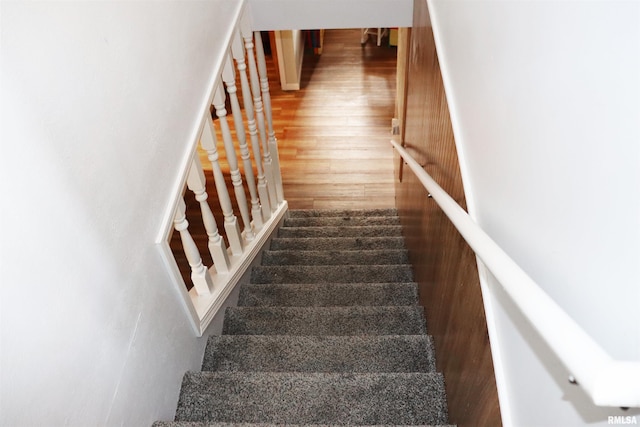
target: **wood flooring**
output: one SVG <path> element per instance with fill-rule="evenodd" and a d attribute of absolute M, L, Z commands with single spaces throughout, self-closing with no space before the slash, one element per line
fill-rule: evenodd
<path fill-rule="evenodd" d="M 276 134 L 282 170 L 284 193 L 291 209 L 360 208 L 383 208 L 394 207 L 393 152 L 389 144 L 391 124 L 395 108 L 396 68 L 396 47 L 378 46 L 371 42 L 362 47 L 360 43 L 360 30 L 326 30 L 322 55 L 305 54 L 302 71 L 301 90 L 289 92 L 281 91 L 273 61 L 269 65 L 270 82 Z"/>

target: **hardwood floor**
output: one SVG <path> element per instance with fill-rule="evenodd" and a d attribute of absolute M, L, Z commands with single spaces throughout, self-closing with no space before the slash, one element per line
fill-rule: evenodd
<path fill-rule="evenodd" d="M 274 123 L 278 145 L 285 197 L 290 209 L 359 208 L 395 208 L 393 172 L 393 152 L 389 143 L 391 124 L 395 108 L 396 70 L 396 48 L 367 43 L 363 48 L 360 44 L 360 30 L 325 30 L 323 55 L 305 54 L 300 91 L 281 91 L 276 66 L 271 56 L 267 56 L 267 62 Z M 199 205 L 190 191 L 185 191 L 185 199 L 190 232 L 200 250 L 205 265 L 212 266 L 212 261 L 207 248 L 207 236 L 202 223 Z M 223 217 L 218 203 L 210 164 L 204 151 L 198 150 L 205 172 L 209 202 L 217 222 L 220 234 L 224 236 Z M 187 287 L 191 289 L 190 270 L 178 233 L 173 232 L 170 244 Z M 225 175 L 234 206 L 234 211 L 241 224 L 241 220 L 234 198 L 218 124 L 216 124 L 221 165 Z M 246 178 L 242 175 L 247 197 Z"/>
<path fill-rule="evenodd" d="M 291 209 L 330 208 L 371 208 L 394 207 L 393 154 L 388 142 L 395 105 L 396 48 L 367 43 L 363 48 L 360 44 L 360 30 L 326 30 L 322 56 L 306 55 L 303 63 L 301 90 L 293 92 L 283 92 L 278 82 L 274 64 L 270 61 L 269 69 L 274 119 L 283 177 L 284 193 Z"/>

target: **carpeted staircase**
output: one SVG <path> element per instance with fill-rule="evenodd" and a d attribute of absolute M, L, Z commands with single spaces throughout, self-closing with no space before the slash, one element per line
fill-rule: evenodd
<path fill-rule="evenodd" d="M 185 375 L 174 422 L 156 422 L 153 427 L 254 425 L 442 425 L 448 422 L 443 376 L 436 372 L 431 338 L 427 335 L 423 309 L 419 304 L 398 219 L 395 210 L 335 211 L 290 211 L 284 225 L 263 255 L 262 265 L 253 269 L 250 284 L 241 286 L 238 306 L 226 310 L 222 336 L 209 337 L 201 372 L 190 372 Z"/>

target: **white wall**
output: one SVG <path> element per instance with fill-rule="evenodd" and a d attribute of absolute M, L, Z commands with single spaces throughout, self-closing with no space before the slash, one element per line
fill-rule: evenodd
<path fill-rule="evenodd" d="M 430 11 L 460 158 L 469 211 L 487 232 L 615 359 L 640 361 L 640 323 L 637 315 L 640 304 L 640 2 L 547 1 L 535 2 L 429 0 Z M 567 383 L 569 374 L 505 298 L 490 275 L 483 282 L 487 308 L 502 410 L 506 426 L 556 426 L 607 425 L 609 415 L 634 415 L 640 423 L 640 412 L 594 407 L 580 389 Z"/>
<path fill-rule="evenodd" d="M 302 66 L 304 57 L 305 42 L 303 30 L 283 30 L 281 31 L 275 31 L 275 40 L 279 71 L 281 88 L 286 91 L 291 90 L 300 90 Z"/>
<path fill-rule="evenodd" d="M 247 0 L 252 12 L 254 27 L 257 30 L 321 29 L 342 28 L 381 27 L 408 27 L 412 26 L 413 8 L 413 0 L 265 0 Z"/>
<path fill-rule="evenodd" d="M 2 179 L 1 287 L 0 424 L 8 426 L 150 425 L 154 419 L 172 419 L 183 372 L 199 368 L 205 340 L 195 338 L 177 292 L 166 273 L 154 243 L 160 229 L 164 211 L 172 195 L 202 111 L 206 106 L 211 77 L 219 62 L 212 54 L 227 35 L 223 16 L 239 12 L 239 2 L 218 1 L 0 3 L 2 47 Z"/>

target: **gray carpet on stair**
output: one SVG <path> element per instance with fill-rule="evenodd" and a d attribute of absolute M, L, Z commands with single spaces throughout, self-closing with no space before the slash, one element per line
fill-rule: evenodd
<path fill-rule="evenodd" d="M 301 424 L 284 424 L 262 423 L 235 423 L 213 422 L 180 421 L 179 421 L 157 421 L 151 427 L 303 427 Z M 404 425 L 402 427 L 455 427 L 448 425 Z M 340 426 L 335 424 L 331 425 L 325 424 L 305 424 L 304 427 L 336 427 Z M 363 427 L 383 427 L 379 425 L 378 426 L 371 425 L 367 426 L 360 426 Z M 384 427 L 400 427 L 396 425 L 385 425 Z"/>
<path fill-rule="evenodd" d="M 397 217 L 397 209 L 339 209 L 315 210 L 292 210 L 288 212 L 288 217 L 291 218 L 318 217 L 365 217 L 388 216 L 392 216 Z"/>
<path fill-rule="evenodd" d="M 230 307 L 226 309 L 222 334 L 229 335 L 349 335 L 415 335 L 426 334 L 426 323 L 422 307 L 418 306 L 355 306 L 351 307 Z"/>
<path fill-rule="evenodd" d="M 336 265 L 332 266 L 320 265 L 295 265 L 273 266 L 260 266 L 252 268 L 251 283 L 333 283 L 337 282 L 350 283 L 369 283 L 398 281 L 399 282 L 413 282 L 413 273 L 410 265 Z"/>
<path fill-rule="evenodd" d="M 423 308 L 418 304 L 418 291 L 395 209 L 355 210 L 291 210 L 268 249 L 263 252 L 261 265 L 251 269 L 250 283 L 241 285 L 237 307 L 226 308 L 222 336 L 209 336 L 201 371 L 185 373 L 174 421 L 156 422 L 153 427 L 325 427 L 351 425 L 378 427 L 406 426 L 423 427 L 445 426 L 448 420 L 443 376 L 436 372 L 432 338 L 428 334 Z"/>
<path fill-rule="evenodd" d="M 209 338 L 202 367 L 202 371 L 258 371 L 281 372 L 435 372 L 435 363 L 431 338 L 425 335 L 344 336 L 268 336 L 223 335 Z"/>
<path fill-rule="evenodd" d="M 345 216 L 337 216 L 333 217 L 321 216 L 315 217 L 307 217 L 289 218 L 285 219 L 284 224 L 285 227 L 299 227 L 322 226 L 366 226 L 389 225 L 400 225 L 399 218 L 395 216 L 374 216 L 370 217 L 366 216 L 353 217 Z"/>
<path fill-rule="evenodd" d="M 306 251 L 292 250 L 264 251 L 262 259 L 262 265 L 347 265 L 351 264 L 356 265 L 370 265 L 409 264 L 408 251 L 401 249 L 388 249 L 386 250 L 334 250 L 318 251 L 310 250 Z"/>
<path fill-rule="evenodd" d="M 439 424 L 447 422 L 443 379 L 439 373 L 368 373 L 364 374 L 314 373 L 229 372 L 194 372 L 185 374 L 175 420 L 195 421 L 223 419 L 228 422 L 323 424 L 401 424 Z"/>
<path fill-rule="evenodd" d="M 239 306 L 252 307 L 260 306 L 265 307 L 279 306 L 284 307 L 335 306 L 377 306 L 388 305 L 401 306 L 418 304 L 418 292 L 416 283 L 329 283 L 321 285 L 313 284 L 248 284 L 241 287 L 239 295 Z"/>
<path fill-rule="evenodd" d="M 398 225 L 386 225 L 384 226 L 347 226 L 301 227 L 284 227 L 279 230 L 278 237 L 285 238 L 303 238 L 310 237 L 314 238 L 327 237 L 388 237 L 392 236 L 396 237 L 402 235 L 402 227 Z"/>
<path fill-rule="evenodd" d="M 349 237 L 345 238 L 333 237 L 326 237 L 322 238 L 275 238 L 271 240 L 270 250 L 359 250 L 382 249 L 405 249 L 404 239 L 401 237 Z"/>

